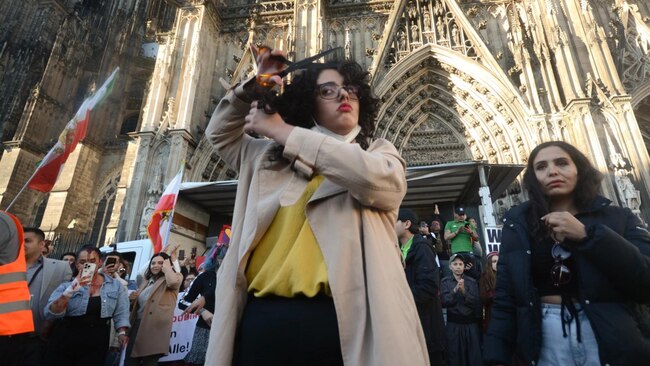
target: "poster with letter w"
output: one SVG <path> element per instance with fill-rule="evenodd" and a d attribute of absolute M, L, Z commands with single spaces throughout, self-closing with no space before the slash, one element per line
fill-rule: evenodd
<path fill-rule="evenodd" d="M 484 230 L 484 236 L 486 245 L 487 253 L 494 252 L 498 252 L 500 248 L 502 231 L 502 226 L 486 226 Z"/>

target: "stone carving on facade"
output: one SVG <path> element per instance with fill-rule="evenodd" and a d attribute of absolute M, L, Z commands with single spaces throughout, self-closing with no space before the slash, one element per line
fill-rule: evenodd
<path fill-rule="evenodd" d="M 344 45 L 345 57 L 346 59 L 350 59 L 351 57 L 351 49 L 352 45 L 351 44 L 350 33 L 350 29 L 351 28 L 347 27 L 345 29 L 345 41 Z"/>
<path fill-rule="evenodd" d="M 640 212 L 641 201 L 640 192 L 634 185 L 628 175 L 629 173 L 624 169 L 617 169 L 615 174 L 615 178 L 617 189 L 622 198 L 624 202 L 624 206 L 629 207 L 635 214 Z"/>
<path fill-rule="evenodd" d="M 401 52 L 406 52 L 408 51 L 407 44 L 407 37 L 405 32 L 403 31 L 405 30 L 400 30 L 398 33 L 398 50 Z"/>
<path fill-rule="evenodd" d="M 612 50 L 614 59 L 617 65 L 622 71 L 622 80 L 626 90 L 632 91 L 647 80 L 650 80 L 650 26 L 643 21 L 636 5 L 626 3 L 620 6 L 612 6 L 610 15 L 611 19 L 608 24 L 609 30 L 607 35 L 607 39 Z"/>
<path fill-rule="evenodd" d="M 601 127 L 598 121 L 584 118 L 595 107 L 586 105 L 586 110 L 561 112 L 561 117 L 538 109 L 537 104 L 549 103 L 532 97 L 541 90 L 550 95 L 554 81 L 559 89 L 568 84 L 599 103 L 623 94 L 608 84 L 619 76 L 633 100 L 639 97 L 632 92 L 649 83 L 647 23 L 639 23 L 650 9 L 644 0 L 580 0 L 576 6 L 565 1 L 404 0 L 400 1 L 330 0 L 324 2 L 277 0 L 186 0 L 183 4 L 204 4 L 213 22 L 220 21 L 216 30 L 196 29 L 191 32 L 204 42 L 216 42 L 216 57 L 203 58 L 203 42 L 181 59 L 178 54 L 183 37 L 178 24 L 162 33 L 161 23 L 145 20 L 137 32 L 149 42 L 157 39 L 161 42 L 148 103 L 140 113 L 143 118 L 139 149 L 152 148 L 168 137 L 168 131 L 176 126 L 173 103 L 185 106 L 187 101 L 169 99 L 168 89 L 188 71 L 190 76 L 239 79 L 253 72 L 248 55 L 243 52 L 248 42 L 267 42 L 291 52 L 294 46 L 299 48 L 291 59 L 331 47 L 344 47 L 345 53 L 368 67 L 372 61 L 373 87 L 382 87 L 383 76 L 404 79 L 382 89 L 382 116 L 375 135 L 389 138 L 396 143 L 412 165 L 468 159 L 488 160 L 499 163 L 524 163 L 530 148 L 540 141 L 555 137 L 576 142 L 582 140 L 576 124 Z M 126 204 L 131 212 L 119 222 L 129 221 L 129 239 L 139 232 L 138 222 L 147 223 L 157 197 L 151 192 L 161 192 L 166 164 L 160 173 L 154 171 L 153 162 L 167 157 L 152 153 L 145 165 L 152 167 L 134 173 L 131 184 L 140 184 L 138 202 Z M 621 204 L 636 207 L 647 200 L 646 182 L 640 181 L 646 168 L 640 165 L 633 170 L 612 169 L 610 187 L 622 197 Z M 190 148 L 191 154 L 204 156 L 196 166 L 195 180 L 229 179 L 237 175 L 211 151 L 209 143 L 204 149 Z M 599 67 L 598 73 L 590 69 L 580 45 L 600 42 L 599 26 L 607 29 L 617 70 L 598 60 L 588 60 Z M 59 37 L 55 56 L 40 63 L 62 69 L 91 53 Z M 110 38 L 113 43 L 122 42 L 125 49 L 142 43 L 121 31 L 121 27 L 92 39 Z M 460 57 L 453 63 L 453 52 L 442 51 L 451 67 L 411 61 L 410 56 L 435 59 L 441 47 L 453 51 Z M 47 99 L 48 87 L 46 83 L 32 98 L 37 99 L 47 114 L 54 109 Z M 524 198 L 519 194 L 506 194 L 494 208 L 507 208 Z M 621 127 L 630 124 L 634 112 L 622 113 L 631 103 L 623 101 L 616 111 L 621 117 Z M 554 56 L 559 73 L 545 76 L 543 67 L 534 63 L 552 62 Z M 619 6 L 618 15 L 625 11 L 627 18 L 609 21 L 608 9 Z M 196 107 L 200 118 L 215 108 L 209 101 Z M 631 142 L 625 142 L 630 156 L 645 158 L 645 150 L 632 152 Z M 181 6 L 171 18 L 181 22 L 188 14 Z M 217 101 L 225 91 L 215 86 L 209 93 Z M 501 69 L 495 68 L 487 54 L 477 55 L 478 50 L 492 53 Z M 0 68 L 8 75 L 16 71 L 1 59 Z M 257 22 L 250 33 L 247 20 L 254 16 Z M 569 30 L 583 25 L 587 36 Z M 469 67 L 464 55 L 478 61 Z M 607 81 L 611 94 L 604 88 L 599 76 Z M 27 85 L 26 96 L 38 80 Z M 0 42 L 0 55 L 8 52 Z M 517 87 L 526 94 L 527 100 L 520 96 Z M 49 73 L 43 80 L 61 75 Z M 631 105 L 638 111 L 642 103 Z M 580 16 L 572 19 L 576 8 Z M 414 70 L 406 74 L 405 65 Z M 571 102 L 569 97 L 557 105 Z M 399 8 L 403 14 L 390 13 Z M 580 66 L 571 70 L 572 62 Z M 160 130 L 156 135 L 146 132 Z M 13 29 L 5 23 L 3 29 Z"/>
<path fill-rule="evenodd" d="M 167 107 L 160 122 L 158 126 L 158 133 L 162 133 L 169 129 L 174 129 L 176 124 L 176 120 L 174 111 L 175 107 L 175 97 L 170 97 L 167 103 Z"/>
<path fill-rule="evenodd" d="M 631 209 L 635 213 L 640 213 L 641 200 L 640 191 L 636 189 L 630 178 L 632 167 L 628 159 L 624 157 L 619 152 L 614 152 L 610 154 L 610 167 L 613 171 L 616 184 L 616 188 L 622 205 Z"/>
<path fill-rule="evenodd" d="M 458 24 L 454 14 L 449 8 L 445 0 L 436 1 L 414 0 L 408 3 L 399 19 L 399 29 L 394 33 L 393 40 L 389 45 L 383 65 L 388 68 L 396 62 L 424 44 L 436 44 L 451 48 L 458 52 L 474 59 L 478 58 L 474 45 L 466 36 L 463 29 Z M 398 50 L 396 54 L 393 50 Z"/>
<path fill-rule="evenodd" d="M 155 207 L 157 203 L 156 197 L 150 196 L 149 197 L 142 212 L 141 219 L 140 227 L 138 235 L 139 235 L 139 238 L 145 238 L 147 235 L 147 227 L 151 219 L 152 215 L 155 210 Z"/>

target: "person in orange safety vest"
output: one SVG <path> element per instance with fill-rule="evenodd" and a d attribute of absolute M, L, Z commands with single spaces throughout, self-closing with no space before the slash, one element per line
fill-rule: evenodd
<path fill-rule="evenodd" d="M 30 303 L 30 294 L 26 277 L 26 261 L 24 251 L 23 231 L 22 226 L 16 217 L 0 210 L 0 336 L 7 336 L 30 332 L 34 332 L 34 325 Z"/>

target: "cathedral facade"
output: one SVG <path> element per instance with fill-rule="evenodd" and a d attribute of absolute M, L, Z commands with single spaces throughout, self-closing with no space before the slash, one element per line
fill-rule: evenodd
<path fill-rule="evenodd" d="M 159 196 L 185 160 L 187 169 L 184 180 L 197 182 L 235 179 L 237 174 L 220 159 L 202 134 L 217 103 L 230 86 L 256 72 L 249 45 L 266 45 L 287 51 L 291 59 L 298 60 L 337 46 L 371 72 L 374 92 L 382 101 L 375 135 L 393 142 L 410 167 L 471 160 L 500 164 L 525 164 L 528 154 L 538 143 L 555 139 L 570 142 L 586 153 L 605 176 L 601 192 L 620 206 L 629 207 L 647 223 L 650 216 L 650 3 L 643 0 L 284 0 L 148 0 L 81 1 L 67 0 L 18 0 L 0 3 L 0 127 L 3 148 L 0 160 L 0 209 L 11 203 L 79 105 L 118 65 L 122 71 L 110 97 L 91 117 L 87 137 L 70 156 L 53 190 L 46 194 L 25 189 L 11 209 L 24 223 L 39 226 L 48 232 L 97 244 L 141 238 Z M 174 218 L 175 230 L 200 243 L 207 236 L 206 219 L 186 212 Z M 518 181 L 495 202 L 497 213 L 525 199 Z"/>

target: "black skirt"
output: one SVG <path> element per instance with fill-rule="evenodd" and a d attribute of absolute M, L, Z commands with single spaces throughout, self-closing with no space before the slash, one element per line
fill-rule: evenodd
<path fill-rule="evenodd" d="M 240 366 L 275 365 L 325 365 L 330 366 L 343 365 L 337 319 L 333 299 L 325 295 L 319 295 L 313 298 L 309 298 L 302 296 L 290 298 L 274 296 L 259 298 L 250 295 L 238 328 L 235 347 L 234 365 Z"/>

